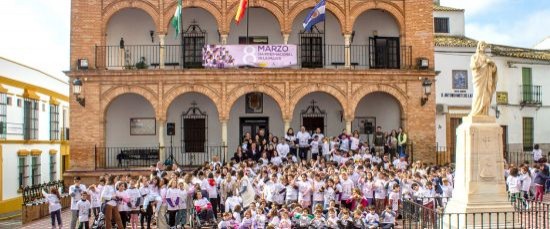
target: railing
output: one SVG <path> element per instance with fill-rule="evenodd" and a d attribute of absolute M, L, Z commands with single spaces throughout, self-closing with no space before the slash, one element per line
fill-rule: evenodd
<path fill-rule="evenodd" d="M 505 150 L 510 148 L 509 146 L 504 148 L 503 156 L 507 163 L 517 165 L 524 163 L 532 164 L 534 161 L 532 152 L 524 151 L 513 151 Z M 436 159 L 435 163 L 438 165 L 445 165 L 451 163 L 456 163 L 456 155 L 455 148 L 453 147 L 439 146 L 435 146 L 435 153 Z"/>
<path fill-rule="evenodd" d="M 147 167 L 159 162 L 160 146 L 150 147 L 97 147 L 97 145 L 94 149 L 95 155 L 95 165 L 96 169 L 120 168 L 139 167 Z"/>
<path fill-rule="evenodd" d="M 519 165 L 523 163 L 533 164 L 534 162 L 533 156 L 532 152 L 515 151 L 513 152 L 505 152 L 505 153 L 504 157 L 507 163 L 510 164 Z"/>
<path fill-rule="evenodd" d="M 448 147 L 436 145 L 435 147 L 436 159 L 436 164 L 439 165 L 443 165 L 451 163 L 455 163 L 456 157 L 455 147 Z"/>
<path fill-rule="evenodd" d="M 520 85 L 521 101 L 520 103 L 523 105 L 540 105 L 542 104 L 541 95 L 541 86 L 531 85 Z"/>
<path fill-rule="evenodd" d="M 62 180 L 57 180 L 59 181 L 54 181 L 25 187 L 21 190 L 23 190 L 22 197 L 23 195 L 23 205 L 33 205 L 44 202 L 44 197 L 42 191 L 43 190 L 44 190 L 49 193 L 51 188 L 51 187 L 55 187 L 61 193 L 63 193 L 64 189 L 64 181 Z"/>
<path fill-rule="evenodd" d="M 114 70 L 145 69 L 152 69 L 159 68 L 161 64 L 161 49 L 164 49 L 164 66 L 167 68 L 202 68 L 202 54 L 198 52 L 192 52 L 188 49 L 183 57 L 183 50 L 181 45 L 165 45 L 163 48 L 159 45 L 126 45 L 122 47 L 118 46 L 95 46 L 95 58 L 96 68 Z M 369 61 L 370 56 L 375 53 L 370 50 L 368 45 L 350 45 L 350 68 L 373 69 L 409 69 L 413 67 L 412 58 L 412 46 L 403 46 L 399 47 L 399 51 L 392 54 L 386 54 L 388 60 L 392 63 L 379 63 L 375 61 Z M 297 50 L 297 59 L 299 68 L 344 68 L 346 63 L 345 56 L 346 45 L 327 45 L 320 46 L 316 51 L 311 51 L 312 46 L 307 47 L 311 49 L 303 49 L 304 46 L 298 45 Z"/>
<path fill-rule="evenodd" d="M 403 221 L 403 228 L 432 228 L 434 229 L 455 228 L 547 228 L 550 226 L 549 221 L 550 205 L 543 203 L 526 200 L 517 201 L 509 204 L 514 211 L 476 212 L 478 213 L 448 213 L 442 208 L 437 209 L 432 207 L 434 205 L 428 205 L 424 206 L 421 202 L 415 202 L 408 200 L 404 200 L 402 209 Z"/>
<path fill-rule="evenodd" d="M 198 147 L 182 146 L 176 146 L 172 147 L 166 147 L 165 154 L 167 159 L 173 159 L 173 161 L 179 165 L 186 166 L 202 166 L 206 162 L 210 162 L 214 157 L 218 157 L 219 161 L 222 162 L 226 161 L 227 146 L 202 146 Z M 197 150 L 190 150 L 195 149 Z"/>

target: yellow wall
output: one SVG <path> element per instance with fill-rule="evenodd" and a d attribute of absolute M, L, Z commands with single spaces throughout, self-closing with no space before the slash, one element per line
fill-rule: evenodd
<path fill-rule="evenodd" d="M 23 198 L 20 196 L 18 197 L 2 201 L 0 201 L 0 214 L 10 213 L 11 212 L 20 211 L 22 208 Z"/>

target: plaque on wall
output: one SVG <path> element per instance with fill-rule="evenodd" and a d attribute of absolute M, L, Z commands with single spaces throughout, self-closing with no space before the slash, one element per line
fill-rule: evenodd
<path fill-rule="evenodd" d="M 154 118 L 130 118 L 130 135 L 156 135 L 156 119 Z"/>
<path fill-rule="evenodd" d="M 247 113 L 254 114 L 263 113 L 263 94 L 258 92 L 252 92 L 254 93 L 250 93 L 246 94 L 245 99 L 245 112 Z"/>
<path fill-rule="evenodd" d="M 467 70 L 453 70 L 452 73 L 452 88 L 455 89 L 459 90 L 462 89 L 468 89 L 468 74 Z"/>
<path fill-rule="evenodd" d="M 502 104 L 508 104 L 508 92 L 496 92 L 496 96 L 497 104 L 501 105 Z"/>

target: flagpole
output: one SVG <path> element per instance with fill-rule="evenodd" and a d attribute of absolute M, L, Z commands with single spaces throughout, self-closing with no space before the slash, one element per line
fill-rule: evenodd
<path fill-rule="evenodd" d="M 181 65 L 183 69 L 184 66 L 185 56 L 183 32 L 183 13 L 183 2 L 181 2 L 180 16 L 179 25 L 178 25 L 180 29 L 179 34 L 181 38 L 180 42 L 181 48 L 182 46 L 182 50 L 181 57 L 182 55 L 181 61 L 182 59 Z"/>
<path fill-rule="evenodd" d="M 250 0 L 247 0 L 247 7 L 246 11 L 247 17 L 247 21 L 246 36 L 246 44 L 249 44 L 249 14 L 250 8 L 249 6 Z"/>

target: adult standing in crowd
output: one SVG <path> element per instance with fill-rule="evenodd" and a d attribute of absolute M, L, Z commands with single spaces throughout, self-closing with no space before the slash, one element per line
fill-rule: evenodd
<path fill-rule="evenodd" d="M 77 222 L 79 214 L 78 213 L 78 208 L 77 204 L 81 199 L 81 194 L 86 190 L 86 186 L 83 184 L 81 184 L 81 178 L 77 175 L 74 179 L 74 184 L 69 187 L 69 194 L 71 197 L 71 207 L 70 205 L 71 213 L 71 220 L 70 229 L 75 229 L 76 227 Z"/>
<path fill-rule="evenodd" d="M 406 153 L 407 141 L 407 135 L 404 131 L 402 127 L 401 126 L 398 130 L 397 141 L 398 145 L 398 149 L 399 157 L 407 157 Z"/>
<path fill-rule="evenodd" d="M 386 142 L 385 135 L 381 128 L 381 126 L 377 126 L 377 128 L 374 137 L 375 150 L 378 155 L 382 154 L 384 151 L 384 146 Z"/>
<path fill-rule="evenodd" d="M 305 126 L 301 126 L 300 132 L 297 133 L 296 137 L 298 141 L 299 147 L 299 154 L 300 160 L 304 160 L 307 159 L 307 154 L 309 146 L 309 141 L 311 138 L 311 136 L 309 132 L 307 132 Z"/>

